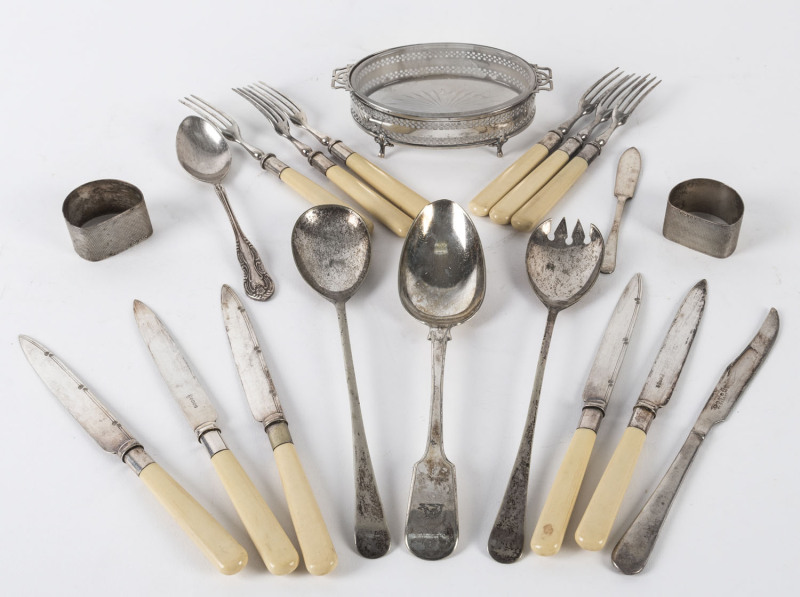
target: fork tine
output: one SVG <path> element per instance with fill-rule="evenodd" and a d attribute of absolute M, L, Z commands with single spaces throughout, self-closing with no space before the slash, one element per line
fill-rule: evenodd
<path fill-rule="evenodd" d="M 200 105 L 191 98 L 193 97 L 186 97 L 179 100 L 179 102 L 192 110 L 213 125 L 214 127 L 219 129 L 224 128 L 215 116 L 207 111 L 204 107 Z"/>
<path fill-rule="evenodd" d="M 643 82 L 644 84 L 633 94 L 629 97 L 625 103 L 621 106 L 620 111 L 624 112 L 626 117 L 629 116 L 647 95 L 660 84 L 661 80 L 659 80 L 653 84 L 652 84 L 657 78 L 654 76 L 648 80 L 645 78 Z"/>
<path fill-rule="evenodd" d="M 221 122 L 225 123 L 225 126 L 230 126 L 234 124 L 234 119 L 225 113 L 221 110 L 210 104 L 201 98 L 195 95 L 192 95 L 191 98 L 197 102 L 203 105 L 209 112 L 214 114 Z"/>
<path fill-rule="evenodd" d="M 577 220 L 576 224 L 572 232 L 572 242 L 573 246 L 581 245 L 584 244 L 585 236 L 584 230 L 579 220 Z"/>
<path fill-rule="evenodd" d="M 565 242 L 568 234 L 567 230 L 566 219 L 562 218 L 557 227 L 554 233 L 554 240 L 557 241 Z"/>
<path fill-rule="evenodd" d="M 599 95 L 606 87 L 624 73 L 622 71 L 618 72 L 608 80 L 607 78 L 620 69 L 616 67 L 605 74 L 587 89 L 580 100 L 581 103 L 585 101 L 594 102 Z M 602 83 L 602 85 L 598 87 Z"/>
<path fill-rule="evenodd" d="M 610 92 L 602 101 L 604 108 L 609 109 L 613 106 L 618 105 L 634 90 L 638 87 L 642 79 L 634 74 L 630 74 L 619 82 L 621 83 Z"/>
<path fill-rule="evenodd" d="M 298 114 L 303 112 L 298 105 L 289 98 L 280 92 L 264 83 L 262 80 L 252 86 L 265 92 L 288 109 L 291 112 L 298 113 Z"/>
<path fill-rule="evenodd" d="M 258 96 L 254 94 L 247 88 L 234 88 L 233 91 L 243 97 L 258 109 L 274 126 L 278 125 L 280 119 L 270 110 L 269 106 L 262 101 Z"/>

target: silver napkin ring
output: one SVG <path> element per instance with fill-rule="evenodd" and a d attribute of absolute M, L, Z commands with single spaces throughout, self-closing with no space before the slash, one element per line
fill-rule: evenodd
<path fill-rule="evenodd" d="M 76 252 L 83 258 L 90 261 L 98 261 L 117 254 L 150 237 L 153 231 L 142 193 L 138 188 L 126 182 L 112 179 L 105 179 L 87 183 L 73 190 L 64 201 L 62 211 Z"/>

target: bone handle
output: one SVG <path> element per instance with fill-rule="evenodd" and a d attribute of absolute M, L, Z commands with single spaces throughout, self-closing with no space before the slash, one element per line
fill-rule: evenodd
<path fill-rule="evenodd" d="M 534 553 L 543 556 L 555 555 L 560 549 L 593 448 L 597 434 L 591 429 L 579 428 L 575 432 L 557 474 L 535 528 L 531 541 L 531 547 Z"/>
<path fill-rule="evenodd" d="M 308 572 L 314 575 L 323 575 L 329 573 L 336 567 L 338 559 L 326 525 L 305 474 L 293 443 L 287 441 L 274 449 L 274 454 L 292 520 Z"/>
<path fill-rule="evenodd" d="M 553 178 L 556 174 L 569 160 L 569 154 L 560 150 L 556 150 L 543 162 L 535 168 L 502 198 L 491 210 L 489 215 L 494 222 L 503 225 L 508 224 L 513 216 L 524 204 Z"/>
<path fill-rule="evenodd" d="M 142 470 L 139 477 L 212 563 L 224 574 L 229 575 L 237 573 L 246 565 L 248 557 L 244 548 L 184 489 L 156 463 L 151 463 Z"/>
<path fill-rule="evenodd" d="M 336 165 L 327 169 L 326 176 L 337 186 L 395 234 L 401 237 L 405 237 L 412 223 L 412 219 L 395 206 L 341 167 Z"/>
<path fill-rule="evenodd" d="M 299 562 L 298 554 L 285 532 L 264 500 L 234 455 L 230 450 L 221 450 L 210 459 L 253 543 L 270 572 L 277 575 L 287 574 L 295 570 Z"/>
<path fill-rule="evenodd" d="M 549 151 L 544 145 L 537 143 L 513 163 L 486 187 L 474 198 L 469 202 L 469 209 L 474 215 L 481 216 L 488 215 L 492 207 L 533 169 L 547 157 Z"/>
<path fill-rule="evenodd" d="M 511 223 L 514 228 L 523 231 L 531 231 L 536 226 L 575 183 L 588 167 L 588 162 L 583 158 L 576 156 L 569 161 L 563 168 L 512 217 Z"/>
<path fill-rule="evenodd" d="M 580 547 L 587 550 L 597 551 L 603 548 L 609 536 L 634 470 L 646 436 L 642 430 L 634 427 L 627 427 L 595 491 L 576 531 L 575 538 Z"/>
<path fill-rule="evenodd" d="M 296 192 L 307 200 L 313 205 L 319 205 L 332 204 L 341 205 L 355 210 L 364 220 L 370 232 L 373 231 L 374 225 L 370 218 L 361 210 L 355 209 L 325 189 L 306 177 L 291 168 L 285 168 L 280 175 L 280 179 Z"/>
<path fill-rule="evenodd" d="M 349 168 L 380 193 L 413 219 L 430 202 L 357 153 L 352 153 L 345 162 Z"/>

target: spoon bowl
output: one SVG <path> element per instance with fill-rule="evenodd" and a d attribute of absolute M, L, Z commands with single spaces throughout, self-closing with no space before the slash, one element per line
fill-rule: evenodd
<path fill-rule="evenodd" d="M 176 147 L 178 159 L 183 168 L 192 176 L 200 181 L 215 184 L 221 183 L 229 171 L 232 160 L 231 153 L 227 142 L 215 127 L 205 120 L 195 116 L 185 118 L 179 127 L 176 142 Z"/>

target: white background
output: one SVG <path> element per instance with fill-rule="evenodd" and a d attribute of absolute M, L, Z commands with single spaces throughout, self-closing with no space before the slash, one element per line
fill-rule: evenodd
<path fill-rule="evenodd" d="M 545 592 L 617 594 L 786 594 L 795 583 L 798 486 L 795 454 L 800 278 L 796 257 L 800 213 L 796 176 L 798 5 L 788 2 L 420 2 L 129 2 L 72 2 L 27 2 L 4 8 L 0 41 L 4 192 L 0 244 L 0 348 L 4 384 L 0 577 L 5 595 L 171 595 L 394 594 Z M 617 273 L 602 277 L 580 303 L 562 313 L 555 327 L 534 444 L 526 534 L 531 532 L 579 415 L 581 391 L 604 326 L 620 292 L 635 271 L 643 273 L 646 299 L 561 554 L 545 560 L 526 550 L 520 562 L 504 567 L 487 556 L 486 541 L 513 462 L 532 385 L 546 311 L 529 287 L 523 259 L 527 235 L 477 219 L 489 269 L 486 301 L 473 320 L 453 330 L 445 377 L 445 447 L 458 472 L 461 533 L 456 553 L 442 562 L 419 561 L 403 547 L 402 534 L 412 464 L 422 455 L 427 431 L 429 380 L 427 329 L 404 311 L 397 296 L 396 272 L 402 240 L 376 227 L 370 274 L 348 306 L 355 363 L 370 447 L 395 545 L 386 557 L 370 562 L 355 554 L 351 539 L 353 499 L 349 416 L 335 310 L 300 279 L 290 254 L 290 231 L 306 204 L 236 147 L 227 189 L 240 220 L 277 282 L 277 294 L 265 305 L 247 300 L 301 456 L 339 552 L 339 568 L 323 579 L 301 571 L 273 578 L 258 558 L 204 453 L 165 389 L 133 322 L 132 300 L 142 299 L 166 321 L 216 401 L 224 436 L 288 530 L 291 525 L 266 437 L 248 413 L 221 322 L 218 293 L 223 282 L 242 288 L 230 229 L 212 188 L 190 178 L 176 162 L 173 136 L 186 111 L 177 98 L 194 93 L 236 116 L 246 137 L 327 186 L 232 88 L 261 79 L 287 92 L 306 108 L 312 123 L 372 159 L 378 147 L 350 120 L 347 93 L 330 90 L 330 71 L 373 52 L 401 44 L 460 40 L 500 47 L 553 70 L 556 90 L 537 96 L 538 113 L 531 127 L 508 142 L 502 162 L 487 148 L 441 151 L 394 147 L 380 165 L 429 199 L 450 198 L 463 205 L 547 130 L 570 115 L 585 86 L 612 67 L 658 74 L 663 80 L 552 215 L 609 229 L 614 207 L 613 185 L 618 157 L 629 145 L 640 148 L 644 167 L 635 197 L 624 214 Z M 620 435 L 681 297 L 702 277 L 710 283 L 706 312 L 676 392 L 652 428 L 609 543 L 617 540 L 669 465 L 726 365 L 748 344 L 772 305 L 780 311 L 783 326 L 774 349 L 726 423 L 711 432 L 684 484 L 647 569 L 637 577 L 624 577 L 611 566 L 610 551 L 583 553 L 569 538 Z M 157 459 L 230 530 L 251 554 L 249 567 L 232 579 L 217 574 L 126 466 L 97 447 L 40 383 L 17 346 L 20 332 L 41 340 L 70 365 Z M 61 202 L 74 187 L 100 177 L 127 180 L 143 190 L 155 230 L 151 239 L 109 260 L 89 264 L 74 253 L 61 214 Z M 746 208 L 738 249 L 723 261 L 665 240 L 660 233 L 668 192 L 677 182 L 694 177 L 716 178 L 739 190 Z"/>

